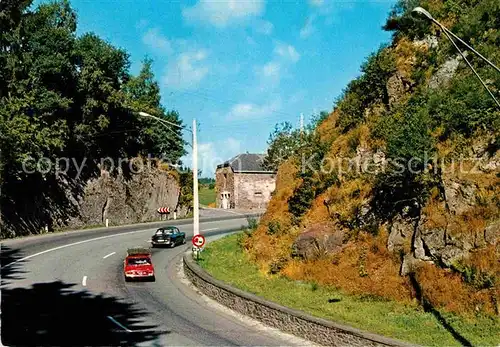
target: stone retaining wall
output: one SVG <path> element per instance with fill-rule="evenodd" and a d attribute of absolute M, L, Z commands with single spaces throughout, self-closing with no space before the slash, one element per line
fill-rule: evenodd
<path fill-rule="evenodd" d="M 359 330 L 355 328 L 343 325 L 308 315 L 300 311 L 294 310 L 263 299 L 233 287 L 212 277 L 205 271 L 192 259 L 191 250 L 183 256 L 184 270 L 188 279 L 204 294 L 235 311 L 260 321 L 265 324 L 325 346 L 415 346 L 408 343 Z"/>

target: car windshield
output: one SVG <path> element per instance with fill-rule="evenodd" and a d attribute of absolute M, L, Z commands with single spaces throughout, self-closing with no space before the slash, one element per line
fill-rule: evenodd
<path fill-rule="evenodd" d="M 151 264 L 150 260 L 148 258 L 144 257 L 145 258 L 129 258 L 127 262 L 127 264 L 132 266 L 147 265 Z"/>

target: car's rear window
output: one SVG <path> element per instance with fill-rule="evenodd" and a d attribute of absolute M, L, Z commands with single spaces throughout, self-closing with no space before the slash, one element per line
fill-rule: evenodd
<path fill-rule="evenodd" d="M 156 235 L 158 235 L 167 234 L 167 235 L 172 233 L 172 230 L 168 229 L 169 230 L 160 229 L 156 231 Z"/>
<path fill-rule="evenodd" d="M 129 266 L 130 265 L 146 265 L 151 264 L 150 260 L 147 258 L 129 258 L 127 262 Z"/>

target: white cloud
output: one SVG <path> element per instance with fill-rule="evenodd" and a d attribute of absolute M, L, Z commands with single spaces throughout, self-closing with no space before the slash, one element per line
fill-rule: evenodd
<path fill-rule="evenodd" d="M 272 34 L 274 27 L 273 23 L 264 20 L 257 23 L 256 27 L 256 31 L 261 34 L 268 35 Z"/>
<path fill-rule="evenodd" d="M 227 119 L 234 120 L 245 120 L 250 119 L 250 120 L 266 116 L 268 116 L 272 113 L 279 110 L 281 108 L 281 104 L 278 99 L 274 101 L 266 104 L 259 105 L 252 103 L 240 103 L 233 106 L 227 115 Z"/>
<path fill-rule="evenodd" d="M 220 141 L 214 142 L 198 143 L 198 169 L 202 171 L 202 177 L 213 177 L 217 166 L 229 159 L 242 152 L 241 142 L 233 137 L 229 137 Z M 192 167 L 192 153 L 191 148 L 184 157 L 180 158 L 184 165 Z"/>
<path fill-rule="evenodd" d="M 168 66 L 166 74 L 163 79 L 164 84 L 169 88 L 180 89 L 189 89 L 196 88 L 199 84 L 206 76 L 209 73 L 210 69 L 205 60 L 206 60 L 208 54 L 205 50 L 201 49 L 196 51 L 181 53 L 173 63 Z"/>
<path fill-rule="evenodd" d="M 160 53 L 167 54 L 172 54 L 173 50 L 171 41 L 161 34 L 159 28 L 152 28 L 145 33 L 142 38 L 142 42 L 154 50 Z"/>
<path fill-rule="evenodd" d="M 210 24 L 219 28 L 223 28 L 233 24 L 241 22 L 248 18 L 261 15 L 264 9 L 264 0 L 199 0 L 194 6 L 183 9 L 182 13 L 185 20 L 189 22 L 204 22 Z"/>
<path fill-rule="evenodd" d="M 296 63 L 300 59 L 300 55 L 295 48 L 291 45 L 279 42 L 275 46 L 273 59 L 263 65 L 255 67 L 254 70 L 256 76 L 259 80 L 258 90 L 263 91 L 268 90 L 268 91 L 279 86 L 281 80 L 285 77 L 290 77 L 289 71 L 292 65 Z"/>
<path fill-rule="evenodd" d="M 300 55 L 295 48 L 291 45 L 283 44 L 284 43 L 280 43 L 276 45 L 275 50 L 274 52 L 280 56 L 293 62 L 293 63 L 297 62 L 300 58 Z"/>
<path fill-rule="evenodd" d="M 225 147 L 228 151 L 233 152 L 235 153 L 233 154 L 238 154 L 241 150 L 241 142 L 238 140 L 234 138 L 230 137 L 231 138 L 226 139 L 225 143 Z"/>
<path fill-rule="evenodd" d="M 325 2 L 324 0 L 309 0 L 309 4 L 312 6 L 318 7 L 322 6 Z"/>
<path fill-rule="evenodd" d="M 275 78 L 279 78 L 280 76 L 280 71 L 281 67 L 279 63 L 274 62 L 270 62 L 266 64 L 261 68 L 261 74 L 265 77 Z"/>
<path fill-rule="evenodd" d="M 282 78 L 282 68 L 281 64 L 276 61 L 271 61 L 261 66 L 254 67 L 254 72 L 258 80 L 259 84 L 256 89 L 262 92 L 263 91 L 269 91 L 278 87 Z"/>
<path fill-rule="evenodd" d="M 307 18 L 306 22 L 300 31 L 300 36 L 303 40 L 304 39 L 310 36 L 315 32 L 315 28 L 313 24 L 314 18 L 315 20 L 314 16 L 311 16 Z"/>

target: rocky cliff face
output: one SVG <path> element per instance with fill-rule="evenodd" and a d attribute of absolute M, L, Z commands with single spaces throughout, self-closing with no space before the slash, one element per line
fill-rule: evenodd
<path fill-rule="evenodd" d="M 500 188 L 498 176 L 500 165 L 500 152 L 489 153 L 488 149 L 494 141 L 491 137 L 476 141 L 469 154 L 469 161 L 474 164 L 467 167 L 457 168 L 451 172 L 446 172 L 439 175 L 441 190 L 440 197 L 434 196 L 415 218 L 400 215 L 391 223 L 387 246 L 389 250 L 404 253 L 401 269 L 401 275 L 406 275 L 423 261 L 432 262 L 447 268 L 452 268 L 460 261 L 468 258 L 474 252 L 485 247 L 497 245 L 500 238 L 500 220 L 496 219 L 498 199 L 500 195 Z"/>
<path fill-rule="evenodd" d="M 436 35 L 430 35 L 424 40 L 399 39 L 372 61 L 375 73 L 366 72 L 365 78 L 351 84 L 349 91 L 335 109 L 314 129 L 320 145 L 315 144 L 318 165 L 304 168 L 304 149 L 299 149 L 296 157 L 286 161 L 279 167 L 276 190 L 256 232 L 246 240 L 245 246 L 248 253 L 264 272 L 281 274 L 295 280 L 309 280 L 339 288 L 353 294 L 369 294 L 395 300 L 409 302 L 418 296 L 423 302 L 458 313 L 475 312 L 498 315 L 500 298 L 500 151 L 497 123 L 499 111 L 474 106 L 481 98 L 469 84 L 478 82 L 470 76 L 462 59 L 438 46 Z M 365 96 L 377 88 L 375 101 L 366 102 Z"/>
<path fill-rule="evenodd" d="M 169 207 L 172 212 L 178 207 L 180 188 L 177 178 L 171 173 L 157 169 L 153 169 L 137 174 L 132 174 L 126 178 L 122 172 L 112 176 L 108 171 L 102 170 L 100 177 L 88 181 L 84 189 L 83 195 L 77 200 L 73 199 L 73 204 L 77 206 L 78 215 L 67 221 L 67 227 L 73 228 L 78 227 L 104 224 L 107 218 L 110 225 L 118 225 L 159 220 L 160 216 L 156 210 L 160 207 Z M 186 208 L 178 208 L 177 213 L 178 218 L 187 214 Z M 59 221 L 60 226 L 62 221 Z"/>

